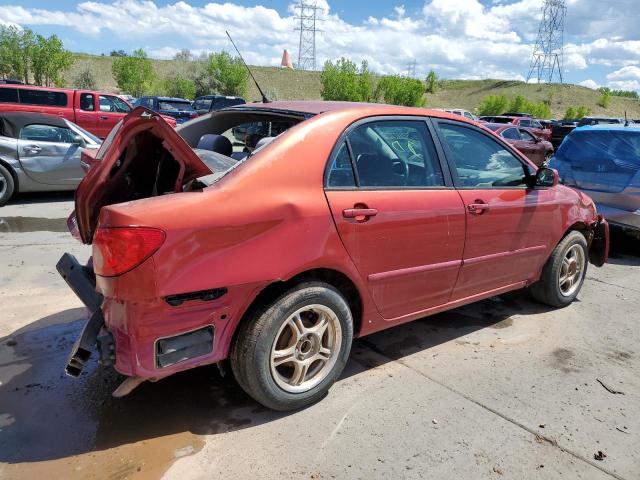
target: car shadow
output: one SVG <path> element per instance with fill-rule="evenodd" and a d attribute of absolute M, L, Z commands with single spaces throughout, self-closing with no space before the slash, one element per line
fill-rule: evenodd
<path fill-rule="evenodd" d="M 640 266 L 640 238 L 617 228 L 610 228 L 610 251 L 608 263 L 617 265 Z"/>
<path fill-rule="evenodd" d="M 41 319 L 0 340 L 0 462 L 14 463 L 46 461 L 99 451 L 186 431 L 198 435 L 211 435 L 250 427 L 273 421 L 289 414 L 268 410 L 246 395 L 229 374 L 223 377 L 216 366 L 202 367 L 174 375 L 155 383 L 145 382 L 125 398 L 115 399 L 110 394 L 124 378 L 110 368 L 100 368 L 93 357 L 79 379 L 67 377 L 63 372 L 69 351 L 80 332 L 86 315 L 83 307 L 61 312 Z M 508 328 L 513 314 L 525 315 L 545 311 L 545 307 L 530 301 L 525 293 L 512 293 L 396 327 L 354 342 L 351 358 L 343 374 L 344 379 L 398 358 L 425 350 L 484 328 Z M 382 339 L 385 345 L 383 355 L 373 354 Z"/>
<path fill-rule="evenodd" d="M 8 201 L 7 205 L 26 204 L 47 203 L 66 202 L 73 201 L 74 197 L 74 191 L 62 191 L 58 192 L 37 192 L 19 193 L 15 195 Z"/>

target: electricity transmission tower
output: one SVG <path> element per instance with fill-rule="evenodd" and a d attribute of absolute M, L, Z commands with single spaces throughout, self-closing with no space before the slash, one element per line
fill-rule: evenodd
<path fill-rule="evenodd" d="M 294 29 L 300 32 L 298 59 L 297 68 L 304 70 L 316 70 L 316 33 L 320 31 L 316 27 L 317 22 L 319 22 L 318 15 L 318 11 L 322 9 L 315 4 L 310 4 L 306 3 L 302 0 L 295 8 L 298 12 L 296 19 L 299 21 L 299 26 Z"/>
<path fill-rule="evenodd" d="M 407 75 L 407 77 L 412 78 L 416 77 L 416 65 L 417 63 L 415 59 L 413 59 L 408 62 Z"/>
<path fill-rule="evenodd" d="M 562 71 L 563 67 L 563 36 L 566 13 L 567 8 L 565 4 L 565 0 L 544 0 L 542 8 L 542 18 L 527 77 L 527 82 L 532 78 L 537 78 L 538 83 L 545 81 L 551 84 L 557 75 L 560 83 L 563 83 Z"/>

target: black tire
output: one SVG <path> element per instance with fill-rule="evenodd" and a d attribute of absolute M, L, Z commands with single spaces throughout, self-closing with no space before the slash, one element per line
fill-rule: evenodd
<path fill-rule="evenodd" d="M 232 370 L 237 381 L 246 393 L 263 405 L 273 410 L 284 411 L 298 409 L 311 405 L 325 396 L 328 390 L 341 374 L 348 360 L 353 336 L 353 318 L 348 305 L 341 293 L 329 284 L 314 281 L 303 283 L 284 293 L 269 305 L 253 312 L 241 326 L 232 349 L 230 357 Z M 272 372 L 271 361 L 271 354 L 278 335 L 289 318 L 300 309 L 311 305 L 320 305 L 331 310 L 337 318 L 341 332 L 340 346 L 331 357 L 332 366 L 327 366 L 320 378 L 324 377 L 319 383 L 308 390 L 294 393 L 285 390 L 279 386 Z"/>
<path fill-rule="evenodd" d="M 0 164 L 0 206 L 4 206 L 9 200 L 13 195 L 15 186 L 13 177 L 11 173 L 7 168 Z"/>
<path fill-rule="evenodd" d="M 572 303 L 580 292 L 586 275 L 588 264 L 588 247 L 585 237 L 580 232 L 572 231 L 562 239 L 553 251 L 543 268 L 540 280 L 531 286 L 530 290 L 534 298 L 540 302 L 551 306 L 560 308 L 565 307 Z M 574 246 L 582 250 L 582 254 L 583 264 L 579 273 L 579 278 L 572 288 L 570 292 L 563 293 L 560 283 L 560 275 L 562 271 L 562 265 L 566 255 Z"/>

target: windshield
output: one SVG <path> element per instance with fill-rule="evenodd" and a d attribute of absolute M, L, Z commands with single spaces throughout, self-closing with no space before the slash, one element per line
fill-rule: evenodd
<path fill-rule="evenodd" d="M 195 111 L 191 105 L 188 101 L 167 101 L 159 100 L 159 110 L 176 111 Z"/>

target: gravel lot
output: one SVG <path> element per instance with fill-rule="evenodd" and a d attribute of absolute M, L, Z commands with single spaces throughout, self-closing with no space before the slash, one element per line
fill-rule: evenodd
<path fill-rule="evenodd" d="M 215 367 L 206 367 L 142 386 L 127 397 L 115 400 L 109 396 L 122 378 L 92 363 L 79 380 L 66 377 L 62 372 L 69 350 L 79 332 L 86 312 L 55 271 L 55 262 L 67 250 L 84 262 L 91 251 L 69 237 L 64 222 L 73 205 L 70 194 L 22 196 L 0 211 L 0 479 L 64 478 L 107 479 L 313 478 L 556 479 L 640 479 L 640 243 L 616 236 L 611 262 L 599 270 L 591 266 L 578 302 L 563 310 L 551 310 L 532 301 L 523 293 L 508 294 L 402 326 L 356 341 L 346 373 L 323 401 L 305 410 L 287 414 L 269 412 L 248 398 L 229 377 L 222 378 Z"/>

